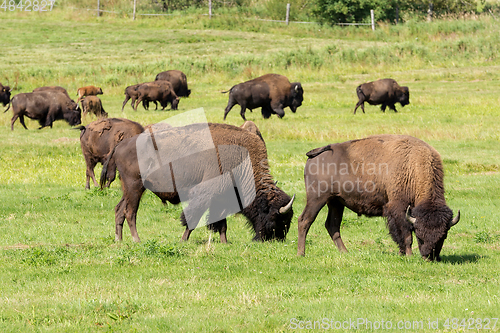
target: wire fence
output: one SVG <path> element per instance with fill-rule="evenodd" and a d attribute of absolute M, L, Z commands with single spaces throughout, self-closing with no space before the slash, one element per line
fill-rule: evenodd
<path fill-rule="evenodd" d="M 66 7 L 75 10 L 81 10 L 92 11 L 96 12 L 98 17 L 102 13 L 125 14 L 132 17 L 133 20 L 135 20 L 137 16 L 147 16 L 151 17 L 158 16 L 178 16 L 181 14 L 155 13 L 137 13 L 137 4 L 136 0 L 134 2 L 132 9 L 132 13 L 124 11 L 121 12 L 105 10 L 101 9 L 100 0 L 97 0 L 97 5 L 95 9 L 88 8 Z M 259 19 L 261 18 L 247 18 L 259 21 L 281 23 L 288 25 L 291 23 L 298 24 L 320 24 L 319 22 L 293 21 L 289 19 L 290 15 L 290 4 L 288 3 L 285 10 L 286 20 Z M 336 23 L 336 25 L 343 26 L 371 26 L 372 30 L 375 31 L 375 25 L 374 14 L 373 10 L 370 11 L 371 17 L 371 23 Z M 202 15 L 211 17 L 218 15 L 213 13 L 212 6 L 212 1 L 209 0 L 208 5 L 208 13 Z"/>

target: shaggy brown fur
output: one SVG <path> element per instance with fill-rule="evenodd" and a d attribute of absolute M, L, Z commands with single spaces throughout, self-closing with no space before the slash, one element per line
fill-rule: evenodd
<path fill-rule="evenodd" d="M 275 185 L 270 174 L 267 159 L 267 152 L 263 141 L 256 135 L 238 127 L 222 124 L 208 124 L 211 136 L 219 157 L 220 146 L 237 146 L 245 148 L 249 154 L 253 171 L 243 175 L 255 184 L 256 196 L 254 200 L 242 210 L 242 214 L 246 216 L 255 233 L 254 240 L 284 239 L 289 229 L 293 213 L 290 197 Z M 161 169 L 154 173 L 143 182 L 139 165 L 136 146 L 137 136 L 123 141 L 110 156 L 109 160 L 104 164 L 101 176 L 101 187 L 108 177 L 107 164 L 114 164 L 120 173 L 122 184 L 123 196 L 115 209 L 116 241 L 122 240 L 122 231 L 124 220 L 127 219 L 134 241 L 140 241 L 136 228 L 136 217 L 139 205 L 140 199 L 146 188 L 155 189 L 161 175 L 170 175 L 172 171 Z M 185 142 L 200 142 L 201 138 L 199 130 L 205 128 L 206 124 L 194 124 L 183 127 L 173 128 L 164 127 L 164 131 L 156 132 L 155 140 L 168 140 L 168 142 L 162 141 L 154 141 L 159 145 L 168 145 L 169 151 L 190 152 L 190 146 Z M 208 174 L 206 170 L 206 160 L 197 156 L 188 156 L 189 164 L 184 164 L 183 172 L 172 177 L 175 186 L 180 183 L 190 186 L 196 186 L 211 178 L 214 174 Z M 187 208 L 192 211 L 203 212 L 209 209 L 209 213 L 218 215 L 222 212 L 211 210 L 217 203 L 218 197 L 201 197 L 193 194 Z M 155 190 L 155 194 L 164 202 L 168 201 L 177 205 L 180 201 L 177 191 L 169 192 L 161 192 Z M 208 227 L 220 233 L 222 243 L 226 241 L 226 219 L 224 218 Z M 220 171 L 226 168 L 222 165 L 233 167 L 242 162 L 236 155 L 233 160 L 224 160 L 224 164 L 219 164 Z M 225 184 L 215 190 L 220 193 L 233 189 L 233 185 Z M 187 226 L 182 240 L 188 240 L 191 231 Z M 181 145 L 179 139 L 187 130 L 191 133 L 189 137 L 185 137 Z M 186 221 L 183 213 L 181 220 L 185 226 Z"/>
<path fill-rule="evenodd" d="M 90 179 L 91 177 L 96 187 L 98 185 L 95 178 L 94 171 L 95 166 L 99 163 L 103 164 L 107 159 L 110 153 L 118 143 L 126 139 L 139 134 L 143 132 L 143 127 L 138 123 L 125 119 L 113 118 L 102 119 L 92 122 L 85 127 L 81 127 L 81 133 L 80 138 L 82 151 L 86 164 L 86 189 L 90 188 Z M 110 165 L 108 168 L 108 175 L 109 179 L 106 185 L 107 188 L 115 178 L 115 167 Z"/>
<path fill-rule="evenodd" d="M 82 107 L 82 113 L 84 117 L 87 113 L 94 114 L 96 117 L 101 118 L 107 118 L 108 114 L 103 108 L 101 100 L 96 96 L 88 96 L 83 99 L 81 103 Z"/>
<path fill-rule="evenodd" d="M 438 259 L 442 244 L 452 224 L 459 221 L 452 221 L 452 211 L 446 206 L 443 181 L 443 167 L 438 152 L 428 144 L 414 137 L 402 135 L 376 135 L 363 139 L 334 144 L 319 148 L 309 152 L 304 174 L 306 184 L 307 204 L 299 219 L 298 255 L 305 255 L 305 241 L 308 230 L 323 206 L 328 205 L 329 212 L 325 226 L 340 251 L 347 251 L 340 236 L 340 227 L 344 206 L 357 213 L 369 216 L 385 216 L 391 237 L 399 246 L 401 254 L 411 255 L 412 230 L 419 241 L 419 249 L 422 256 L 431 259 Z M 416 221 L 413 225 L 406 217 L 406 211 L 409 206 Z"/>

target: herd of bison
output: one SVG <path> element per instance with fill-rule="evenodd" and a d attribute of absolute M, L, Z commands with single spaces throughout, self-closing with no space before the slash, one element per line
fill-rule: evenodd
<path fill-rule="evenodd" d="M 290 82 L 284 75 L 268 74 L 236 85 L 229 90 L 229 100 L 224 112 L 224 120 L 234 105 L 241 105 L 240 115 L 246 122 L 240 127 L 216 123 L 187 125 L 182 127 L 156 124 L 145 126 L 123 118 L 108 118 L 100 99 L 96 96 L 104 93 L 101 88 L 89 86 L 78 89 L 76 102 L 72 100 L 65 89 L 57 86 L 41 87 L 29 93 L 19 93 L 11 98 L 11 87 L 0 85 L 0 102 L 12 109 L 11 130 L 17 118 L 25 129 L 24 116 L 39 121 L 40 128 L 51 126 L 55 120 L 66 120 L 72 127 L 81 124 L 81 116 L 87 113 L 95 114 L 99 119 L 85 126 L 79 126 L 81 146 L 86 165 L 86 189 L 90 189 L 90 178 L 98 186 L 94 173 L 95 164 L 101 163 L 103 167 L 99 181 L 101 188 L 109 186 L 119 171 L 123 195 L 115 209 L 115 240 L 121 240 L 123 224 L 127 220 L 134 241 L 140 241 L 136 228 L 136 217 L 141 197 L 147 188 L 163 201 L 178 204 L 182 201 L 188 202 L 180 218 L 185 228 L 182 240 L 187 240 L 206 210 L 214 222 L 207 225 L 210 230 L 220 233 L 221 242 L 227 242 L 227 227 L 224 201 L 228 193 L 236 194 L 239 210 L 247 219 L 256 241 L 284 240 L 292 222 L 295 195 L 291 197 L 277 186 L 270 173 L 265 142 L 257 126 L 253 122 L 245 120 L 245 110 L 260 108 L 264 118 L 270 118 L 273 113 L 280 118 L 285 116 L 284 108 L 288 107 L 294 112 L 302 105 L 304 90 L 299 82 Z M 460 211 L 455 218 L 444 197 L 443 166 L 439 153 L 428 144 L 412 136 L 384 134 L 325 146 L 308 151 L 304 173 L 307 204 L 298 219 L 298 255 L 305 255 L 306 234 L 322 208 L 327 204 L 328 212 L 325 227 L 339 251 L 347 251 L 340 235 L 340 226 L 345 206 L 359 215 L 385 217 L 391 238 L 398 244 L 401 255 L 411 255 L 413 238 L 415 234 L 421 256 L 428 260 L 440 260 L 440 253 L 450 228 L 460 220 Z M 157 74 L 155 81 L 126 87 L 122 110 L 130 99 L 134 111 L 140 103 L 147 110 L 150 102 L 177 110 L 180 98 L 190 96 L 186 75 L 177 69 Z M 360 107 L 364 113 L 364 103 L 381 106 L 383 112 L 387 106 L 396 113 L 395 104 L 409 105 L 409 90 L 391 78 L 360 84 L 356 90 L 358 100 L 353 113 Z M 151 173 L 145 173 L 140 165 L 143 152 L 138 148 L 145 135 L 156 149 L 161 139 L 162 148 L 187 157 L 162 165 Z M 205 143 L 214 145 L 209 154 L 193 148 Z M 245 188 L 250 183 L 252 200 L 245 200 Z M 227 154 L 227 147 L 239 147 L 238 153 Z M 245 161 L 251 161 L 250 169 L 238 169 Z M 206 159 L 215 158 L 215 169 Z M 224 181 L 212 182 L 216 177 L 223 177 Z M 235 181 L 237 168 L 241 181 Z M 210 134 L 208 139 L 204 132 L 208 129 Z M 196 220 L 194 225 L 187 220 Z"/>

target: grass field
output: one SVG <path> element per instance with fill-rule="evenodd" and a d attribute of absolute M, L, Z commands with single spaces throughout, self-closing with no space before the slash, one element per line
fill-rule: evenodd
<path fill-rule="evenodd" d="M 181 243 L 180 206 L 164 205 L 148 191 L 143 197 L 137 219 L 142 243 L 134 244 L 125 226 L 123 243 L 114 243 L 114 207 L 121 198 L 120 181 L 115 181 L 109 190 L 85 189 L 85 165 L 79 143 L 79 132 L 60 120 L 51 128 L 37 130 L 38 123 L 27 119 L 28 131 L 17 122 L 10 131 L 11 112 L 0 113 L 0 326 L 2 332 L 54 331 L 81 332 L 107 331 L 218 332 L 281 332 L 314 325 L 341 331 L 353 330 L 353 326 L 338 328 L 346 322 L 355 322 L 360 332 L 384 328 L 394 331 L 498 331 L 500 324 L 487 318 L 500 318 L 500 113 L 498 106 L 500 99 L 500 27 L 490 18 L 427 23 L 413 22 L 398 26 L 379 26 L 375 33 L 365 28 L 333 28 L 238 21 L 238 15 L 209 19 L 195 14 L 167 19 L 142 19 L 135 21 L 107 15 L 99 20 L 83 12 L 59 11 L 48 13 L 0 13 L 2 38 L 0 53 L 0 82 L 17 88 L 13 93 L 28 92 L 41 85 L 63 85 L 76 100 L 76 88 L 91 84 L 103 87 L 102 104 L 111 117 L 125 117 L 145 125 L 203 106 L 209 121 L 221 122 L 228 95 L 219 93 L 240 82 L 272 71 L 303 84 L 305 101 L 295 114 L 286 108 L 286 117 L 263 120 L 258 109 L 245 115 L 259 126 L 267 145 L 272 174 L 286 193 L 296 195 L 293 224 L 285 242 L 255 243 L 241 215 L 228 218 L 228 244 L 222 244 L 203 227 L 194 231 L 189 242 Z M 297 258 L 297 219 L 305 205 L 303 170 L 307 151 L 322 145 L 382 133 L 412 134 L 438 149 L 444 162 L 446 196 L 449 207 L 462 212 L 461 222 L 450 230 L 438 263 L 423 261 L 420 256 L 400 257 L 382 218 L 362 218 L 347 210 L 341 232 L 349 253 L 340 255 L 324 228 L 325 211 L 320 214 L 307 236 L 307 256 Z M 158 72 L 175 68 L 186 72 L 192 96 L 181 100 L 178 111 L 132 110 L 128 104 L 122 114 L 123 90 L 128 85 L 153 80 Z M 357 101 L 355 89 L 360 83 L 390 76 L 410 88 L 410 104 L 395 113 L 366 105 L 366 113 L 351 114 Z M 229 113 L 226 123 L 241 126 L 238 106 Z M 87 115 L 82 124 L 95 120 Z"/>

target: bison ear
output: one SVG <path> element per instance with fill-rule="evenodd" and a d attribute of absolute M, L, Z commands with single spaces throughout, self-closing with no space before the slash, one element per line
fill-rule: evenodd
<path fill-rule="evenodd" d="M 452 222 L 451 220 L 449 226 L 450 228 L 452 227 L 458 223 L 460 219 L 460 210 L 459 210 L 457 216 L 454 218 L 453 218 Z"/>

